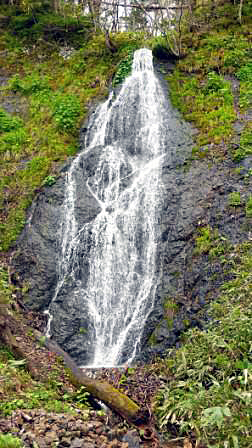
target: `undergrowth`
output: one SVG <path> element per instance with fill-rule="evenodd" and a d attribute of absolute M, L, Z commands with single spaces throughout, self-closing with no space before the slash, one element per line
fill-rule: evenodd
<path fill-rule="evenodd" d="M 196 438 L 198 444 L 203 443 L 210 447 L 228 448 L 247 447 L 252 444 L 252 429 L 251 425 L 252 411 L 251 405 L 252 393 L 252 358 L 251 354 L 252 328 L 252 306 L 251 297 L 252 247 L 251 243 L 243 243 L 230 253 L 229 257 L 233 262 L 234 267 L 232 271 L 233 279 L 223 285 L 221 296 L 210 307 L 209 315 L 212 321 L 205 330 L 194 329 L 190 330 L 185 334 L 182 347 L 176 351 L 172 350 L 166 360 L 167 374 L 171 380 L 159 393 L 156 400 L 156 411 L 161 428 L 171 435 L 178 434 Z"/>
<path fill-rule="evenodd" d="M 217 18 L 215 29 L 212 24 L 211 34 L 203 31 L 206 25 L 202 25 L 202 30 L 194 34 L 185 34 L 184 41 L 191 47 L 185 49 L 186 56 L 178 62 L 175 70 L 168 78 L 170 86 L 172 102 L 183 114 L 186 119 L 194 124 L 199 131 L 195 139 L 195 145 L 192 152 L 193 158 L 201 158 L 222 159 L 226 157 L 231 140 L 234 134 L 233 123 L 238 119 L 237 112 L 244 115 L 252 103 L 252 80 L 251 37 L 248 32 L 249 23 L 241 25 L 234 24 L 228 27 L 223 28 Z M 251 120 L 241 138 L 241 143 L 234 155 L 235 162 L 251 154 Z M 233 87 L 230 76 L 239 81 L 239 91 L 235 94 L 239 95 L 239 112 L 235 106 Z M 227 12 L 228 19 L 231 12 Z"/>
<path fill-rule="evenodd" d="M 0 381 L 1 379 L 0 394 L 1 399 L 0 406 L 0 416 L 7 416 L 17 409 L 37 409 L 42 408 L 49 412 L 58 412 L 75 413 L 76 409 L 86 411 L 86 416 L 88 416 L 89 405 L 87 400 L 89 395 L 82 387 L 76 389 L 72 387 L 66 386 L 67 373 L 61 363 L 50 362 L 50 358 L 48 358 L 48 374 L 47 381 L 41 382 L 33 380 L 26 368 L 26 360 L 16 360 L 10 351 L 5 347 L 0 348 Z"/>

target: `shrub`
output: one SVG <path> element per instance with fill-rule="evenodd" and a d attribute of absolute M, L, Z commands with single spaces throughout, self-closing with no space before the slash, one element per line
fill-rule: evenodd
<path fill-rule="evenodd" d="M 156 410 L 161 427 L 174 436 L 178 434 L 197 438 L 196 446 L 246 448 L 251 445 L 252 440 L 251 423 L 251 397 L 252 373 L 251 343 L 252 331 L 251 280 L 252 259 L 251 254 L 251 243 L 245 243 L 235 248 L 230 256 L 230 260 L 234 258 L 240 262 L 235 262 L 234 267 L 230 273 L 234 276 L 232 280 L 222 286 L 222 296 L 210 306 L 209 314 L 211 318 L 206 330 L 192 329 L 185 333 L 182 348 L 170 350 L 166 362 L 166 374 L 168 378 L 167 385 L 161 389 L 157 397 Z"/>

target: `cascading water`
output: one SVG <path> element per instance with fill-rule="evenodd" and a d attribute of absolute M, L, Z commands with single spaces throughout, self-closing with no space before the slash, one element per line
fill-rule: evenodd
<path fill-rule="evenodd" d="M 46 334 L 51 335 L 54 312 L 54 303 L 61 300 L 60 295 L 63 288 L 68 290 L 80 312 L 85 314 L 87 325 L 82 331 L 88 333 L 89 354 L 85 362 L 90 366 L 115 366 L 125 362 L 131 362 L 138 351 L 144 325 L 153 307 L 158 276 L 156 268 L 156 248 L 159 235 L 162 193 L 161 170 L 166 144 L 165 107 L 166 99 L 161 86 L 153 70 L 152 53 L 147 48 L 135 51 L 131 76 L 126 79 L 115 101 L 112 96 L 92 115 L 85 139 L 85 149 L 73 161 L 67 176 L 60 234 L 58 269 L 58 283 L 48 312 L 50 316 Z M 78 202 L 82 200 L 78 187 L 84 181 L 89 193 L 98 207 L 93 220 L 86 222 L 78 211 Z"/>

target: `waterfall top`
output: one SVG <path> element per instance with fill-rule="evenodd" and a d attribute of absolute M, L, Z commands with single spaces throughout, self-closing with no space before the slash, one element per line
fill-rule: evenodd
<path fill-rule="evenodd" d="M 136 50 L 134 54 L 134 58 L 132 67 L 132 71 L 133 73 L 137 72 L 148 71 L 152 71 L 153 73 L 153 61 L 152 51 L 146 48 L 141 48 L 143 49 Z"/>

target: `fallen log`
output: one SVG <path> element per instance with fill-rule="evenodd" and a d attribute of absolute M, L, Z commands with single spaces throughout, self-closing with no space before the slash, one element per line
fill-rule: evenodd
<path fill-rule="evenodd" d="M 62 357 L 66 365 L 70 371 L 70 382 L 76 386 L 84 386 L 89 393 L 95 398 L 103 402 L 111 409 L 120 415 L 129 422 L 137 426 L 142 425 L 146 425 L 149 421 L 149 412 L 143 409 L 136 403 L 127 396 L 108 383 L 89 377 L 79 368 L 71 357 L 55 342 L 43 336 L 42 333 L 34 329 L 33 334 L 38 341 L 43 341 L 43 345 L 50 351 Z M 40 373 L 34 366 L 25 349 L 16 339 L 15 331 L 13 331 L 19 324 L 13 316 L 5 308 L 0 310 L 0 342 L 9 347 L 17 358 L 26 359 L 26 366 L 28 370 L 35 379 L 40 378 Z"/>
<path fill-rule="evenodd" d="M 71 357 L 55 342 L 47 338 L 43 339 L 43 344 L 49 351 L 53 352 L 62 357 L 66 365 L 70 370 L 70 380 L 74 386 L 84 386 L 91 395 L 104 403 L 111 409 L 120 415 L 129 422 L 137 426 L 147 424 L 149 420 L 149 412 L 143 409 L 140 409 L 140 406 L 132 400 L 130 398 L 108 383 L 97 380 L 88 376 L 79 368 Z M 42 334 L 36 331 L 36 337 L 41 338 Z"/>

